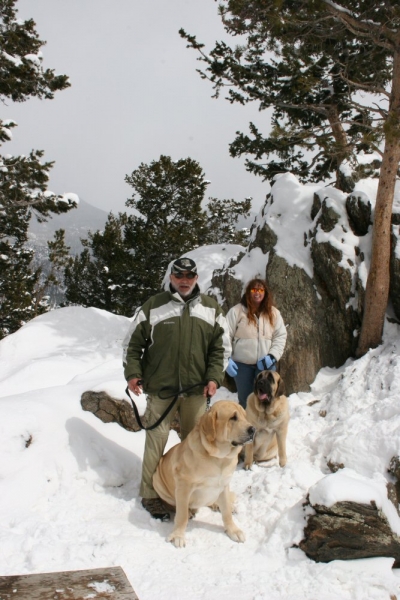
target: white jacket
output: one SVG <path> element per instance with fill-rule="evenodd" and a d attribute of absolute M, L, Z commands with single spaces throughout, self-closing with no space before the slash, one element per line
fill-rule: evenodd
<path fill-rule="evenodd" d="M 246 364 L 256 364 L 258 360 L 269 354 L 273 355 L 278 362 L 281 357 L 285 347 L 287 335 L 286 328 L 281 315 L 278 309 L 274 307 L 272 308 L 274 315 L 274 322 L 272 325 L 267 317 L 261 315 L 256 325 L 248 321 L 247 310 L 242 304 L 237 304 L 229 310 L 226 317 L 232 344 L 232 359 Z"/>

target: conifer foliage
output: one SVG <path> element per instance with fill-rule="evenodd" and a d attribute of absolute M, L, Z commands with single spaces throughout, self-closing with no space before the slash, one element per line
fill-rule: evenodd
<path fill-rule="evenodd" d="M 217 94 L 224 85 L 231 86 L 228 97 L 231 102 L 258 101 L 261 109 L 273 106 L 272 133 L 264 139 L 254 124 L 250 125 L 251 136 L 239 134 L 230 149 L 234 156 L 244 153 L 255 157 L 256 161 L 247 161 L 248 169 L 269 178 L 275 173 L 291 170 L 304 180 L 326 179 L 330 173 L 336 172 L 336 185 L 345 192 L 354 188 L 351 179 L 341 177 L 344 165 L 353 167 L 355 178 L 364 172 L 357 159 L 361 152 L 370 153 L 374 151 L 379 157 L 380 168 L 373 229 L 371 261 L 366 289 L 362 327 L 357 352 L 359 356 L 381 343 L 389 290 L 389 277 L 391 217 L 395 186 L 400 160 L 400 6 L 398 0 L 387 0 L 380 2 L 373 0 L 279 0 L 221 0 L 221 15 L 226 29 L 233 34 L 248 36 L 245 44 L 233 49 L 221 42 L 210 53 L 206 53 L 194 37 L 180 31 L 191 46 L 200 52 L 200 59 L 208 65 L 201 76 L 212 80 Z M 311 153 L 308 158 L 305 153 L 308 149 Z M 314 143 L 318 151 L 313 153 Z"/>
<path fill-rule="evenodd" d="M 31 269 L 32 252 L 26 249 L 27 233 L 30 219 L 34 213 L 39 220 L 45 219 L 50 213 L 63 213 L 76 205 L 73 201 L 47 191 L 48 175 L 52 162 L 43 162 L 43 151 L 33 150 L 26 156 L 0 156 L 0 338 L 18 329 L 22 323 L 47 309 L 36 293 L 40 273 Z M 0 0 L 0 99 L 3 103 L 6 99 L 16 102 L 22 102 L 32 97 L 43 99 L 52 99 L 56 90 L 61 90 L 69 86 L 66 75 L 55 75 L 53 70 L 43 68 L 40 49 L 46 43 L 39 39 L 33 20 L 23 21 L 17 18 L 16 0 Z M 6 121 L 0 119 L 0 144 L 10 139 L 16 123 L 10 120 Z"/>
<path fill-rule="evenodd" d="M 67 303 L 99 308 L 118 314 L 132 315 L 131 300 L 128 299 L 127 308 L 125 305 L 127 278 L 132 261 L 132 257 L 125 245 L 124 236 L 124 229 L 127 219 L 125 213 L 115 216 L 110 212 L 103 231 L 89 232 L 88 239 L 82 241 L 85 248 L 81 254 L 70 259 L 65 269 L 64 279 Z"/>
<path fill-rule="evenodd" d="M 209 209 L 201 207 L 209 183 L 199 163 L 190 158 L 173 161 L 171 157 L 162 155 L 147 165 L 143 163 L 125 178 L 134 191 L 126 203 L 127 207 L 134 210 L 134 214 L 109 215 L 104 231 L 91 233 L 85 242 L 86 248 L 80 255 L 71 260 L 65 272 L 68 302 L 101 308 L 128 316 L 151 295 L 160 291 L 164 275 L 170 261 L 201 245 L 220 243 L 245 243 L 245 235 L 235 229 L 239 216 L 248 216 L 251 205 L 250 198 L 242 201 L 210 199 Z"/>
<path fill-rule="evenodd" d="M 173 161 L 169 156 L 160 156 L 159 161 L 153 161 L 149 164 L 142 164 L 124 179 L 133 189 L 132 197 L 126 202 L 127 206 L 136 210 L 139 214 L 129 218 L 125 232 L 126 240 L 135 257 L 135 268 L 129 275 L 129 280 L 140 293 L 141 297 L 145 297 L 160 285 L 166 267 L 171 260 L 196 247 L 208 243 L 204 238 L 207 220 L 206 213 L 201 207 L 208 183 L 198 162 L 189 158 Z"/>
<path fill-rule="evenodd" d="M 237 132 L 237 136 L 230 146 L 231 156 L 246 156 L 246 165 L 248 170 L 270 181 L 278 173 L 292 171 L 302 182 L 336 179 L 336 186 L 345 191 L 351 191 L 356 177 L 374 175 L 379 164 L 375 152 L 380 153 L 379 144 L 384 138 L 381 99 L 386 97 L 385 89 L 392 78 L 391 51 L 385 44 L 376 44 L 373 37 L 353 35 L 329 10 L 327 1 L 223 0 L 220 5 L 222 21 L 227 31 L 234 36 L 241 36 L 241 44 L 233 47 L 221 41 L 209 52 L 194 37 L 181 30 L 181 36 L 200 53 L 199 60 L 207 65 L 201 76 L 213 83 L 216 98 L 226 89 L 228 101 L 244 104 L 255 101 L 261 112 L 260 124 L 250 123 L 248 133 Z M 358 2 L 352 18 L 374 18 L 376 2 Z M 354 2 L 339 2 L 338 14 L 354 10 Z M 366 90 L 379 99 L 365 102 L 359 95 L 359 90 Z M 383 22 L 396 13 L 395 3 L 388 2 L 387 16 L 382 14 Z M 353 170 L 353 178 L 346 179 L 341 168 L 345 162 L 347 172 Z M 272 110 L 271 123 L 269 114 L 262 121 L 262 116 L 268 108 Z M 357 158 L 360 153 L 366 155 L 361 162 Z"/>

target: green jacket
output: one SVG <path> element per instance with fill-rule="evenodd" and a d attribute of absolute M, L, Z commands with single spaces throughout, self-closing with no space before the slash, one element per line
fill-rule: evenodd
<path fill-rule="evenodd" d="M 226 320 L 222 310 L 216 301 L 211 297 L 201 294 L 197 285 L 194 294 L 185 302 L 177 292 L 166 291 L 151 297 L 138 311 L 135 316 L 124 342 L 124 372 L 126 380 L 142 378 L 144 391 L 149 394 L 157 394 L 162 387 L 169 387 L 173 392 L 203 382 L 200 386 L 192 390 L 189 394 L 201 394 L 205 383 L 211 380 L 221 386 L 224 377 L 224 373 L 231 351 L 231 345 Z"/>

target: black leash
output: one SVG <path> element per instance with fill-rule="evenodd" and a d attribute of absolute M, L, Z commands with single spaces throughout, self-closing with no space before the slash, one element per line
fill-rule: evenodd
<path fill-rule="evenodd" d="M 141 429 L 146 430 L 152 430 L 159 426 L 159 425 L 169 413 L 177 401 L 180 395 L 200 386 L 205 386 L 208 384 L 204 382 L 200 382 L 186 388 L 174 391 L 168 395 L 162 395 L 163 391 L 165 393 L 168 389 L 170 393 L 170 391 L 174 389 L 168 386 L 167 386 L 160 389 L 158 393 L 159 398 L 165 400 L 173 397 L 173 400 L 168 406 L 164 412 L 154 424 L 148 427 L 146 427 L 142 424 L 137 407 L 132 397 L 131 398 L 129 387 L 127 386 L 125 391 L 131 402 L 135 415 L 137 422 Z M 211 397 L 207 395 L 207 411 L 209 408 Z"/>

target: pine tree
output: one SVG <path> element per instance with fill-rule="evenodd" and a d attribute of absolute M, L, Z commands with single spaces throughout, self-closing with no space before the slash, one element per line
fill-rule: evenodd
<path fill-rule="evenodd" d="M 120 214 L 117 218 L 110 214 L 104 230 L 89 234 L 88 239 L 83 242 L 86 247 L 81 254 L 70 261 L 65 271 L 66 298 L 68 302 L 78 304 L 97 307 L 128 316 L 151 295 L 161 291 L 162 281 L 168 265 L 172 260 L 201 245 L 217 243 L 242 243 L 247 236 L 233 229 L 240 215 L 247 216 L 251 206 L 251 198 L 243 201 L 209 199 L 208 209 L 202 208 L 208 183 L 199 162 L 189 158 L 173 161 L 170 157 L 163 156 L 147 165 L 143 163 L 125 179 L 133 188 L 133 195 L 125 204 L 136 211 L 134 215 Z"/>
<path fill-rule="evenodd" d="M 181 30 L 181 34 L 200 55 L 200 60 L 206 64 L 206 70 L 199 72 L 203 78 L 211 80 L 217 98 L 225 87 L 229 90 L 227 98 L 232 103 L 256 102 L 261 112 L 272 108 L 271 120 L 260 127 L 251 122 L 248 134 L 239 132 L 230 147 L 232 157 L 246 156 L 246 169 L 271 182 L 276 174 L 291 171 L 302 181 L 324 181 L 334 176 L 336 186 L 345 191 L 353 190 L 355 178 L 375 174 L 379 163 L 375 154 L 384 135 L 382 127 L 375 121 L 380 109 L 375 110 L 371 104 L 363 105 L 357 92 L 365 87 L 374 94 L 382 92 L 391 78 L 390 54 L 385 47 L 377 47 L 372 40 L 349 35 L 341 23 L 331 19 L 328 28 L 324 22 L 326 11 L 323 1 L 306 2 L 255 0 L 224 0 L 219 7 L 226 31 L 235 36 L 245 36 L 245 43 L 234 48 L 221 41 L 208 53 L 195 37 Z M 344 176 L 342 167 L 346 162 L 353 172 L 352 178 Z M 360 163 L 357 157 L 360 152 L 371 155 Z M 271 132 L 267 135 L 262 132 L 265 127 Z"/>
<path fill-rule="evenodd" d="M 53 163 L 42 161 L 43 151 L 32 150 L 27 156 L 0 156 L 0 338 L 16 330 L 27 320 L 45 310 L 45 306 L 37 296 L 40 272 L 31 268 L 32 252 L 26 249 L 27 233 L 30 219 L 34 214 L 39 220 L 43 220 L 51 213 L 62 213 L 77 205 L 73 201 L 47 191 L 48 175 Z M 46 99 L 52 99 L 55 91 L 65 89 L 69 84 L 66 75 L 55 75 L 53 70 L 43 69 L 40 49 L 46 43 L 39 39 L 33 20 L 22 21 L 16 17 L 15 0 L 1 0 L 0 5 L 0 98 L 3 102 L 7 99 L 17 102 L 25 101 L 31 97 Z M 0 121 L 0 142 L 4 143 L 11 138 L 11 131 L 16 125 L 15 121 Z"/>
<path fill-rule="evenodd" d="M 395 184 L 400 162 L 400 7 L 398 1 L 388 0 L 378 3 L 372 0 L 338 0 L 334 2 L 327 0 L 224 0 L 221 12 L 226 28 L 235 34 L 248 34 L 248 43 L 245 49 L 238 48 L 233 51 L 220 43 L 208 57 L 194 38 L 182 32 L 192 46 L 201 52 L 201 58 L 207 63 L 210 76 L 218 91 L 225 82 L 234 86 L 229 100 L 243 102 L 258 98 L 261 109 L 273 105 L 276 117 L 275 127 L 269 139 L 275 137 L 277 155 L 282 150 L 281 143 L 287 144 L 290 139 L 297 152 L 285 166 L 296 171 L 296 161 L 302 161 L 302 139 L 309 140 L 308 129 L 315 124 L 308 116 L 318 113 L 320 107 L 325 111 L 324 89 L 327 100 L 334 99 L 332 118 L 329 131 L 333 138 L 333 146 L 327 131 L 317 119 L 317 130 L 311 136 L 320 147 L 320 136 L 337 154 L 325 154 L 339 170 L 344 161 L 366 147 L 382 155 L 375 209 L 370 269 L 366 289 L 362 327 L 357 352 L 358 357 L 381 343 L 389 290 L 389 276 L 391 218 Z M 237 150 L 251 152 L 258 159 L 270 155 L 272 148 L 253 127 L 253 139 L 242 146 L 243 138 L 237 140 Z M 293 98 L 291 104 L 281 93 L 286 72 L 264 57 L 267 50 L 275 52 L 280 62 L 288 69 L 288 88 Z M 326 62 L 326 67 L 311 80 L 307 74 L 313 63 L 318 64 Z M 300 70 L 296 79 L 288 62 L 300 58 Z M 312 178 L 326 172 L 318 163 L 310 165 Z M 298 104 L 294 86 L 295 81 L 301 92 Z M 276 127 L 283 115 L 286 120 L 280 130 Z M 368 92 L 371 96 L 365 100 L 360 97 L 360 92 Z M 310 112 L 311 104 L 315 104 L 315 110 Z M 309 103 L 304 103 L 309 94 Z"/>
<path fill-rule="evenodd" d="M 63 305 L 65 292 L 64 285 L 64 271 L 70 260 L 70 247 L 65 244 L 65 230 L 61 229 L 55 232 L 54 239 L 47 242 L 48 250 L 48 264 L 42 262 L 40 267 L 41 275 L 40 281 L 37 287 L 36 296 L 40 299 L 42 304 L 52 309 Z"/>
<path fill-rule="evenodd" d="M 85 248 L 80 255 L 70 259 L 65 269 L 64 280 L 66 288 L 66 298 L 68 303 L 99 308 L 118 314 L 132 315 L 134 310 L 129 292 L 129 275 L 132 263 L 132 257 L 125 244 L 124 235 L 124 230 L 127 220 L 126 214 L 120 214 L 116 217 L 110 212 L 103 231 L 89 232 L 88 239 L 82 241 Z"/>
<path fill-rule="evenodd" d="M 25 245 L 27 238 L 27 228 L 29 220 L 25 208 L 13 209 L 10 215 L 6 210 L 0 210 L 0 229 L 2 233 L 0 239 L 0 339 L 19 328 L 22 322 L 27 321 L 45 309 L 36 301 L 35 288 L 39 279 L 39 270 L 32 272 L 30 266 L 33 254 Z"/>
<path fill-rule="evenodd" d="M 198 162 L 189 158 L 173 161 L 169 156 L 160 156 L 159 161 L 153 161 L 149 164 L 142 164 L 125 179 L 132 187 L 134 191 L 132 197 L 125 203 L 128 207 L 133 208 L 141 214 L 128 217 L 125 233 L 125 240 L 133 255 L 134 268 L 127 276 L 134 294 L 136 304 L 140 304 L 150 295 L 160 290 L 162 279 L 169 262 L 184 253 L 208 242 L 206 236 L 207 216 L 201 206 L 208 183 L 205 179 L 204 173 Z"/>
<path fill-rule="evenodd" d="M 55 75 L 53 70 L 43 70 L 40 51 L 45 42 L 40 40 L 35 28 L 35 22 L 31 19 L 23 22 L 17 18 L 17 12 L 15 8 L 16 0 L 1 0 L 0 7 L 0 37 L 1 41 L 0 66 L 0 96 L 19 102 L 23 102 L 30 97 L 53 99 L 55 91 L 69 86 L 68 79 L 66 75 Z"/>
<path fill-rule="evenodd" d="M 98 308 L 103 308 L 104 303 L 101 295 L 97 292 L 102 292 L 98 285 L 98 273 L 95 262 L 92 258 L 89 249 L 85 248 L 78 256 L 71 257 L 65 268 L 64 277 L 64 282 L 66 289 L 66 296 L 67 304 L 87 306 L 88 307 L 92 306 Z"/>
<path fill-rule="evenodd" d="M 208 229 L 207 233 L 208 243 L 212 244 L 217 244 L 226 243 L 244 245 L 248 244 L 249 233 L 249 229 L 238 230 L 237 227 L 238 220 L 240 216 L 246 217 L 250 215 L 251 202 L 251 198 L 247 198 L 243 201 L 236 201 L 232 199 L 225 199 L 209 198 L 207 206 L 208 220 Z"/>

